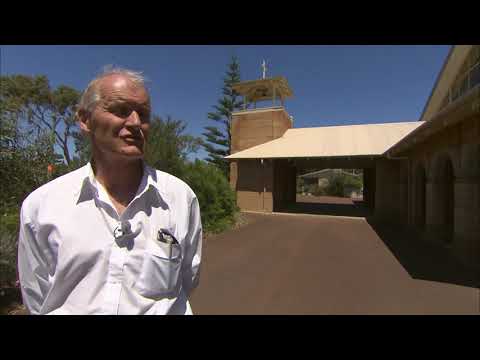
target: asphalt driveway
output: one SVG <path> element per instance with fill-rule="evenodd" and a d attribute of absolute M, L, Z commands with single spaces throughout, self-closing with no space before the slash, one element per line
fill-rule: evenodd
<path fill-rule="evenodd" d="M 195 314 L 439 314 L 480 314 L 479 282 L 477 274 L 454 261 L 445 250 L 419 241 L 401 229 L 372 225 L 364 218 L 312 215 L 290 214 L 248 214 L 249 224 L 205 241 L 202 272 L 200 285 L 192 297 L 191 304 Z"/>

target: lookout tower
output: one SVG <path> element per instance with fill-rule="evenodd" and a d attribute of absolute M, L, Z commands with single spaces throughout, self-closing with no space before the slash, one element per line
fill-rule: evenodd
<path fill-rule="evenodd" d="M 292 96 L 293 94 L 288 84 L 287 80 L 284 77 L 280 76 L 279 77 L 254 80 L 237 83 L 232 87 L 235 91 L 244 97 L 244 110 L 247 110 L 247 105 L 253 104 L 255 109 L 257 106 L 257 102 L 272 100 L 272 107 L 276 107 L 277 100 L 279 100 L 282 107 L 284 106 L 284 100 Z"/>
<path fill-rule="evenodd" d="M 232 86 L 233 90 L 243 97 L 243 111 L 233 112 L 231 127 L 232 145 L 231 154 L 272 140 L 282 136 L 287 129 L 293 126 L 291 117 L 289 116 L 284 107 L 285 99 L 292 97 L 293 93 L 288 84 L 287 79 L 281 76 L 270 78 L 266 78 L 266 65 L 264 60 L 262 66 L 263 73 L 261 79 L 240 82 Z M 262 102 L 267 106 L 257 107 L 258 102 Z M 269 104 L 265 102 L 272 102 Z"/>
<path fill-rule="evenodd" d="M 230 131 L 231 135 L 231 154 L 280 138 L 288 129 L 293 127 L 293 121 L 285 109 L 285 100 L 293 96 L 293 92 L 290 88 L 286 79 L 281 76 L 270 78 L 266 77 L 266 65 L 264 60 L 262 67 L 262 75 L 261 79 L 239 82 L 232 87 L 239 95 L 243 96 L 244 104 L 243 110 L 232 113 L 232 118 Z M 237 202 L 242 209 L 258 209 L 266 211 L 272 211 L 274 205 L 272 196 L 273 186 L 273 175 L 277 168 L 284 165 L 282 161 L 277 161 L 275 166 L 272 160 L 263 159 L 259 160 L 230 161 L 230 184 L 237 193 Z M 288 182 L 295 184 L 295 172 L 293 171 L 293 180 Z M 260 188 L 255 188 L 254 184 L 265 184 Z M 279 190 L 284 187 L 279 184 L 275 187 Z M 238 181 L 240 172 L 242 172 L 241 181 Z"/>

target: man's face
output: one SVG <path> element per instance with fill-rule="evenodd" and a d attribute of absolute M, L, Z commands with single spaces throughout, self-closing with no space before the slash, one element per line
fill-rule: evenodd
<path fill-rule="evenodd" d="M 138 86 L 127 77 L 120 75 L 112 75 L 98 81 L 98 88 L 101 98 L 83 127 L 88 129 L 93 145 L 99 150 L 106 155 L 135 159 L 144 157 L 145 145 L 148 134 L 150 119 L 150 104 L 148 92 L 142 86 Z"/>

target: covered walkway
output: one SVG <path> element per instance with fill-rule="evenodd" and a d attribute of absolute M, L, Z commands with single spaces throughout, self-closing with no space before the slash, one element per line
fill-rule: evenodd
<path fill-rule="evenodd" d="M 408 217 L 405 193 L 407 187 L 406 168 L 395 159 L 387 159 L 384 154 L 404 137 L 422 125 L 422 122 L 411 122 L 338 126 L 332 126 L 313 128 L 286 129 L 283 135 L 273 140 L 235 152 L 226 158 L 232 161 L 231 184 L 237 194 L 237 203 L 242 210 L 271 212 L 286 211 L 296 211 L 300 208 L 315 213 L 329 214 L 334 207 L 342 213 L 348 207 L 336 206 L 322 206 L 305 203 L 296 199 L 296 179 L 299 174 L 304 174 L 310 170 L 329 169 L 362 169 L 364 189 L 363 204 L 366 210 L 359 212 L 355 209 L 358 214 L 370 213 L 377 209 L 378 216 L 384 216 L 391 221 L 404 221 Z M 242 136 L 245 143 L 254 142 L 256 131 Z M 238 113 L 238 117 L 246 116 L 251 114 Z"/>

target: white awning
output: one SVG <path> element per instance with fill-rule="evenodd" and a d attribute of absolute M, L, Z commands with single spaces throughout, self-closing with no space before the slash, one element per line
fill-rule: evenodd
<path fill-rule="evenodd" d="M 228 159 L 289 158 L 298 158 L 364 156 L 378 156 L 383 154 L 390 148 L 415 129 L 425 123 L 421 121 L 411 122 L 334 126 L 288 129 L 282 137 L 272 141 L 249 148 L 226 157 Z"/>

